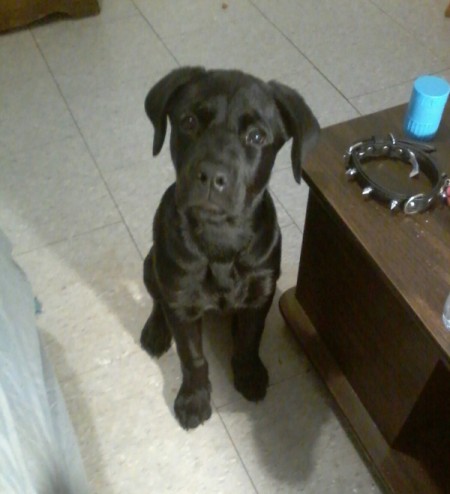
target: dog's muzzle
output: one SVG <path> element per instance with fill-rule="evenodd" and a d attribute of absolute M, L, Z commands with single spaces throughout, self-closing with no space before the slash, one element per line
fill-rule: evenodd
<path fill-rule="evenodd" d="M 196 186 L 205 191 L 205 193 L 216 195 L 225 193 L 230 184 L 230 177 L 229 171 L 222 166 L 207 162 L 201 162 L 194 170 L 194 175 L 193 179 L 197 182 Z"/>
<path fill-rule="evenodd" d="M 219 162 L 215 162 L 211 160 L 202 160 L 192 164 L 179 178 L 177 182 L 177 193 L 178 205 L 184 209 L 189 210 L 197 217 L 204 220 L 218 221 L 224 219 L 229 216 L 234 216 L 238 211 L 239 205 L 242 201 L 241 197 L 242 193 L 239 186 L 237 167 Z"/>

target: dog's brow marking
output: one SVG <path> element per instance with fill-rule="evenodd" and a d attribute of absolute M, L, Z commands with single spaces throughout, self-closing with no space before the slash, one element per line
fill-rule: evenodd
<path fill-rule="evenodd" d="M 256 122 L 260 122 L 264 123 L 264 118 L 257 110 L 251 109 L 250 110 L 240 116 L 239 119 L 242 124 L 243 127 L 247 127 L 252 124 Z"/>

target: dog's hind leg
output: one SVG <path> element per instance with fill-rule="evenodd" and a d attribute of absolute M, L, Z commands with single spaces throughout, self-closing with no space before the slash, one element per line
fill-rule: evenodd
<path fill-rule="evenodd" d="M 172 340 L 171 330 L 168 326 L 161 306 L 158 300 L 159 294 L 158 288 L 155 279 L 153 267 L 153 247 L 144 261 L 144 272 L 143 280 L 147 290 L 153 299 L 153 308 L 150 316 L 145 324 L 141 334 L 140 342 L 142 347 L 151 355 L 155 357 L 159 357 L 163 354 L 170 348 Z"/>
<path fill-rule="evenodd" d="M 150 316 L 145 324 L 141 334 L 140 341 L 142 347 L 151 355 L 155 357 L 159 357 L 165 353 L 170 348 L 172 340 L 172 335 L 170 329 L 167 325 L 162 308 L 158 302 L 154 300 L 154 305 Z"/>

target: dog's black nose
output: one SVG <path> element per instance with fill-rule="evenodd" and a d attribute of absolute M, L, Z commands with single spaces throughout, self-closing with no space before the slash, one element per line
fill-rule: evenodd
<path fill-rule="evenodd" d="M 228 176 L 224 171 L 208 165 L 204 165 L 200 167 L 198 172 L 197 177 L 203 186 L 212 186 L 216 191 L 220 192 L 224 191 L 227 187 L 228 183 Z"/>

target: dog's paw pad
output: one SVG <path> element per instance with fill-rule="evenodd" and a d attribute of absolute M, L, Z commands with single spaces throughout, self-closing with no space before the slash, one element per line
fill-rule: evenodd
<path fill-rule="evenodd" d="M 159 357 L 165 353 L 170 348 L 172 340 L 172 335 L 167 325 L 161 310 L 159 309 L 153 311 L 146 323 L 142 331 L 140 339 L 141 346 L 151 355 L 155 357 Z"/>
<path fill-rule="evenodd" d="M 250 362 L 246 361 L 238 361 L 237 359 L 233 359 L 232 363 L 234 374 L 234 386 L 244 397 L 250 401 L 259 401 L 265 398 L 269 381 L 269 378 L 267 370 L 259 358 L 258 360 Z"/>
<path fill-rule="evenodd" d="M 197 427 L 211 417 L 212 411 L 210 401 L 210 390 L 207 388 L 201 388 L 190 392 L 186 391 L 182 388 L 176 398 L 174 408 L 176 416 L 181 426 L 185 429 L 192 429 Z"/>

